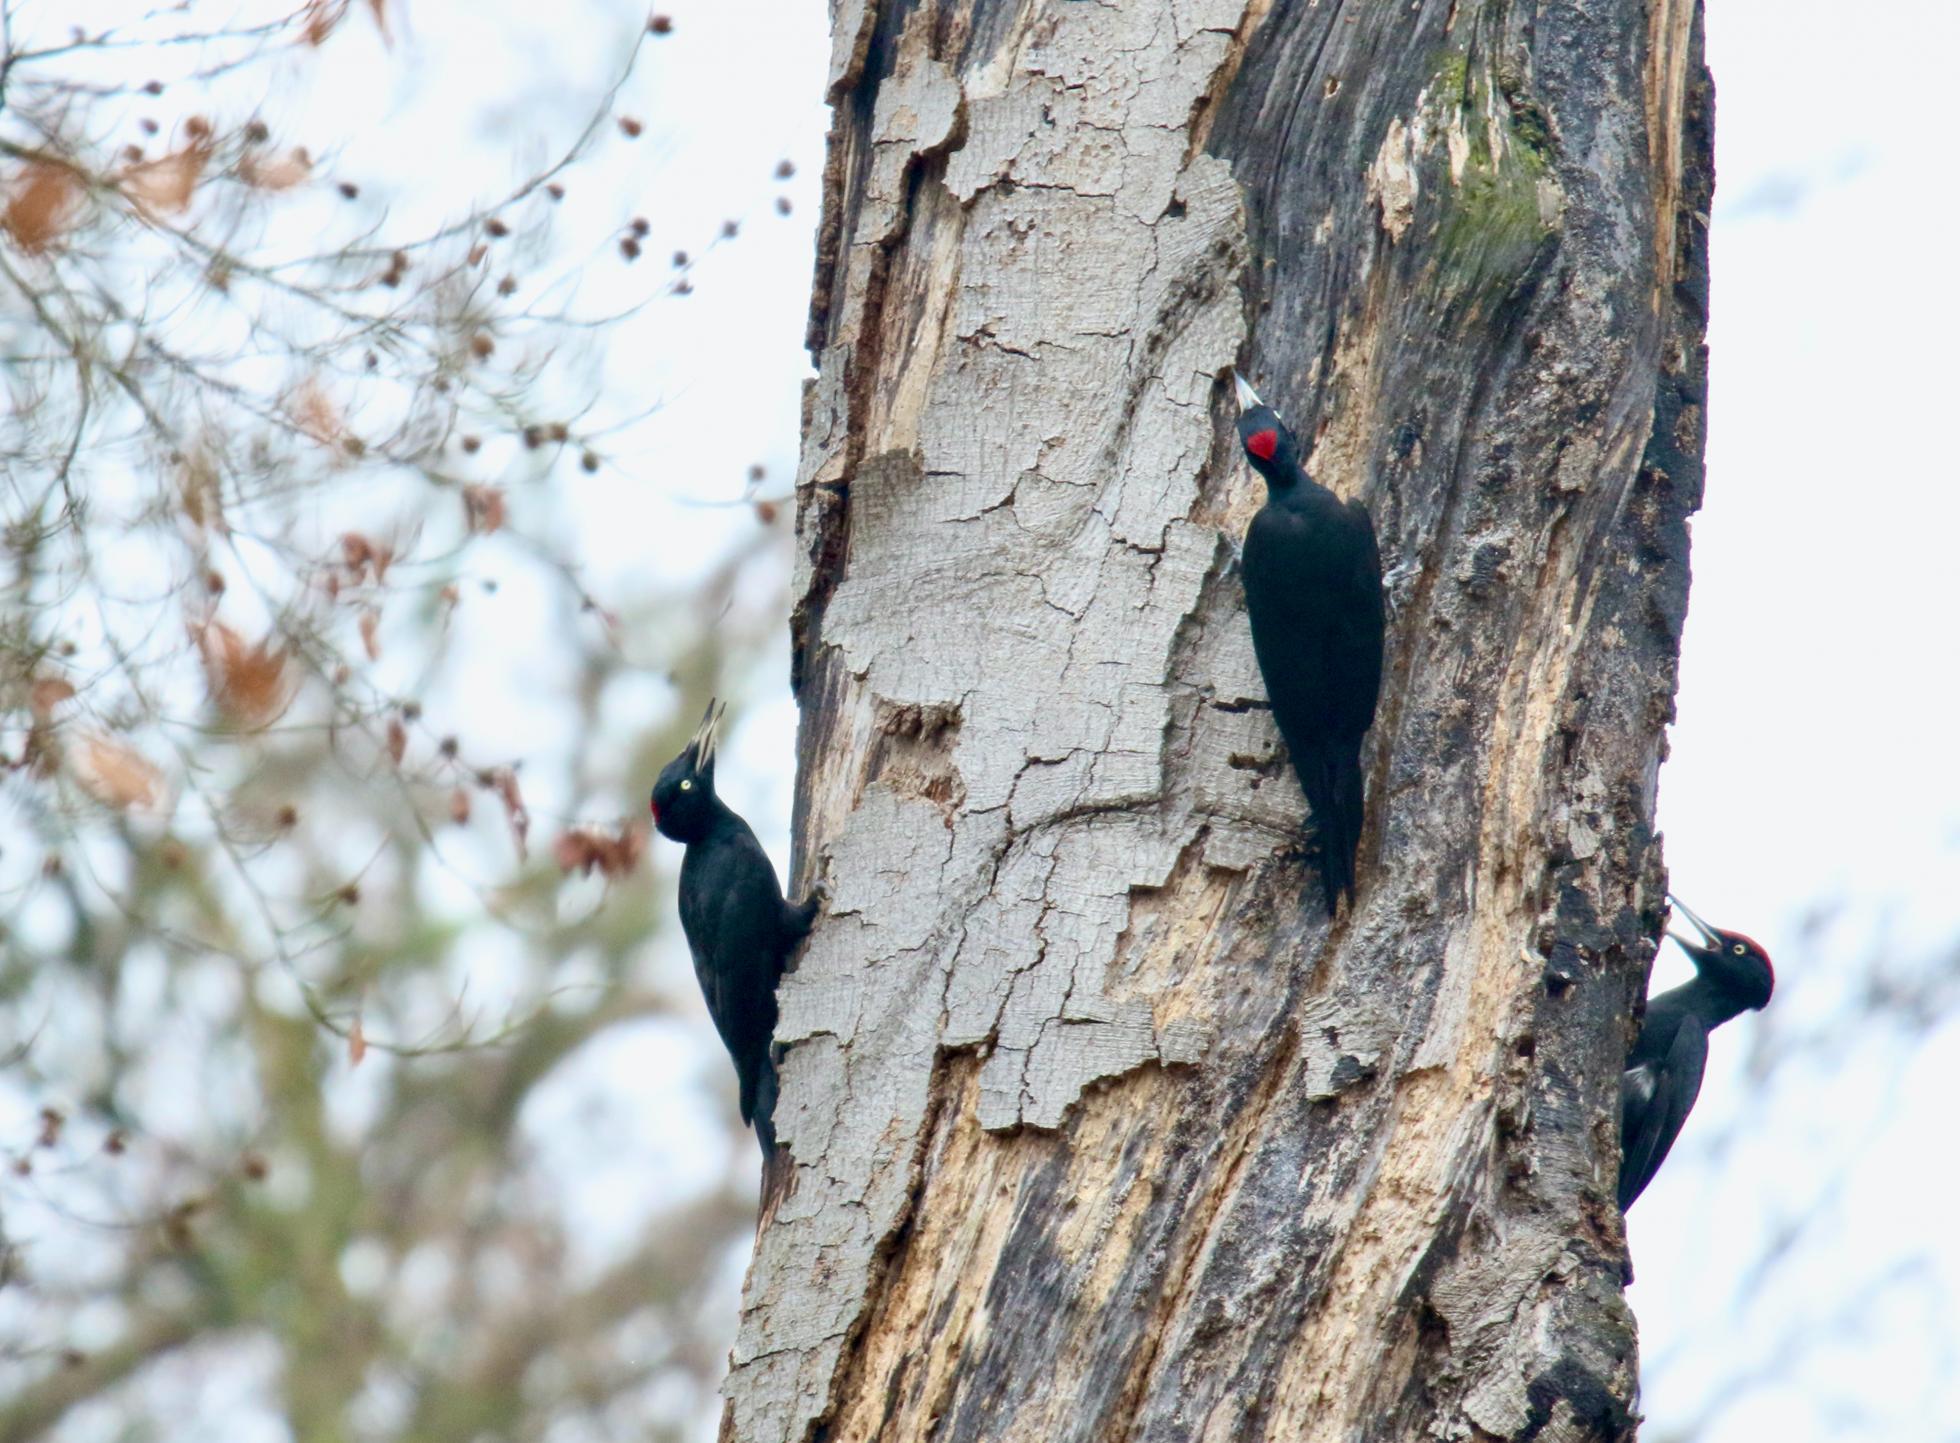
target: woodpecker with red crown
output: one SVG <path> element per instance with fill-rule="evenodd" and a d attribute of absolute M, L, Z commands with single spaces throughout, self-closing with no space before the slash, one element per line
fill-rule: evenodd
<path fill-rule="evenodd" d="M 1254 647 L 1274 715 L 1315 822 L 1325 903 L 1333 916 L 1343 895 L 1352 900 L 1364 812 L 1361 745 L 1375 715 L 1383 664 L 1385 617 L 1381 561 L 1370 513 L 1358 499 L 1344 502 L 1307 475 L 1295 435 L 1241 377 L 1234 377 L 1241 413 L 1236 427 L 1246 458 L 1267 484 L 1267 500 L 1247 528 L 1240 565 Z"/>
<path fill-rule="evenodd" d="M 697 731 L 683 751 L 662 770 L 650 796 L 654 823 L 661 834 L 686 846 L 679 883 L 679 915 L 708 1011 L 736 1067 L 742 1120 L 754 1127 L 766 1162 L 775 1155 L 774 1110 L 778 1080 L 771 1046 L 778 1013 L 776 990 L 791 953 L 811 929 L 822 898 L 815 891 L 801 903 L 787 903 L 771 863 L 748 824 L 716 796 L 714 776 L 719 730 L 725 709 L 712 700 Z"/>
<path fill-rule="evenodd" d="M 1770 1000 L 1775 982 L 1771 960 L 1760 944 L 1739 933 L 1712 928 L 1670 893 L 1669 898 L 1699 934 L 1699 943 L 1670 932 L 1698 971 L 1694 980 L 1648 999 L 1639 1035 L 1627 1059 L 1622 1082 L 1622 1156 L 1616 1192 L 1623 1212 L 1650 1183 L 1667 1156 L 1697 1098 L 1704 1071 L 1710 1030 L 1748 1010 L 1760 1010 Z"/>

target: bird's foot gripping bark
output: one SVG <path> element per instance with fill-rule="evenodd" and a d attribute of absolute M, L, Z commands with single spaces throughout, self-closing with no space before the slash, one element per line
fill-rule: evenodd
<path fill-rule="evenodd" d="M 784 924 L 786 937 L 793 943 L 800 941 L 807 936 L 828 899 L 827 890 L 819 883 L 814 885 L 801 902 L 784 904 Z"/>

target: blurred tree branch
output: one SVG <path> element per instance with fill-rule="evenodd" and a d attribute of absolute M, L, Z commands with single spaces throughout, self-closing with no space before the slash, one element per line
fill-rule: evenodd
<path fill-rule="evenodd" d="M 730 1177 L 650 1202 L 640 1234 L 596 1263 L 571 1222 L 577 1179 L 542 1175 L 527 1111 L 596 1039 L 671 1015 L 677 990 L 649 962 L 664 908 L 645 881 L 641 781 L 758 652 L 782 608 L 782 534 L 764 522 L 687 584 L 600 597 L 580 561 L 566 482 L 613 469 L 648 398 L 613 396 L 595 359 L 652 304 L 687 296 L 700 260 L 737 236 L 721 223 L 623 302 L 580 315 L 575 299 L 596 258 L 559 220 L 583 162 L 640 132 L 618 112 L 648 31 L 636 21 L 560 147 L 492 195 L 408 235 L 335 164 L 339 135 L 287 135 L 282 106 L 365 18 L 391 47 L 409 43 L 386 0 L 236 6 L 181 0 L 102 28 L 0 0 L 0 349 L 13 419 L 0 435 L 0 1017 L 0 1115 L 39 1118 L 28 1135 L 0 1132 L 10 1305 L 0 1316 L 0 1438 L 59 1437 L 79 1404 L 106 1405 L 132 1434 L 173 1437 L 159 1378 L 176 1367 L 245 1379 L 300 1439 L 414 1438 L 537 1437 L 570 1415 L 633 1418 L 636 1436 L 677 1427 L 640 1398 L 656 1374 L 703 1406 L 721 1366 L 692 1320 L 750 1206 Z M 529 655 L 486 614 L 506 588 L 536 615 L 550 654 Z M 636 259 L 644 221 L 599 248 L 610 267 Z M 550 741 L 520 750 L 501 739 L 516 708 Z M 620 1340 L 649 1319 L 660 1349 Z M 271 1375 L 249 1360 L 270 1340 Z"/>

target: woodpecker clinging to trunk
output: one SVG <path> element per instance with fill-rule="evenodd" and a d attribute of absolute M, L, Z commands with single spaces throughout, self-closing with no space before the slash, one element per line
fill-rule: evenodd
<path fill-rule="evenodd" d="M 1307 476 L 1295 436 L 1241 377 L 1236 377 L 1239 436 L 1247 459 L 1267 484 L 1267 500 L 1247 528 L 1241 566 L 1252 638 L 1273 713 L 1313 816 L 1318 838 L 1323 889 L 1330 916 L 1342 895 L 1352 896 L 1364 812 L 1361 743 L 1375 715 L 1382 670 L 1385 621 L 1381 562 L 1370 514 L 1360 500 L 1343 501 Z"/>
<path fill-rule="evenodd" d="M 1700 935 L 1700 944 L 1670 932 L 1698 971 L 1695 979 L 1649 999 L 1639 1035 L 1627 1059 L 1622 1082 L 1622 1155 L 1617 1192 L 1623 1212 L 1650 1183 L 1666 1157 L 1698 1095 L 1706 1062 L 1709 1031 L 1746 1010 L 1761 1009 L 1771 998 L 1775 979 L 1770 958 L 1760 945 L 1742 934 L 1711 928 L 1670 893 L 1670 899 Z"/>
<path fill-rule="evenodd" d="M 737 1070 L 741 1119 L 754 1127 L 766 1161 L 775 1153 L 776 1072 L 771 1047 L 778 1014 L 776 990 L 789 956 L 812 926 L 821 898 L 815 893 L 797 905 L 786 902 L 771 864 L 748 824 L 715 795 L 714 770 L 719 727 L 725 710 L 711 701 L 697 732 L 682 752 L 662 770 L 650 796 L 654 824 L 664 836 L 687 845 L 678 886 L 680 917 L 707 1008 Z"/>

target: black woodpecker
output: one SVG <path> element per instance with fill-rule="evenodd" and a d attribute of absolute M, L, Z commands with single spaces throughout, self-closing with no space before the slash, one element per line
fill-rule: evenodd
<path fill-rule="evenodd" d="M 1344 502 L 1306 475 L 1295 435 L 1240 376 L 1238 433 L 1247 459 L 1267 484 L 1267 500 L 1247 528 L 1241 566 L 1252 638 L 1275 718 L 1312 813 L 1317 833 L 1326 906 L 1332 916 L 1342 895 L 1352 898 L 1364 810 L 1360 745 L 1375 715 L 1382 670 L 1385 620 L 1381 561 L 1370 514 L 1359 500 Z"/>
<path fill-rule="evenodd" d="M 748 824 L 717 797 L 713 780 L 718 732 L 725 709 L 711 701 L 697 732 L 682 752 L 663 769 L 650 795 L 653 820 L 660 834 L 686 845 L 679 886 L 680 917 L 707 1008 L 737 1070 L 741 1119 L 754 1127 L 766 1161 L 775 1155 L 773 1120 L 777 1081 L 771 1046 L 778 1013 L 776 990 L 790 955 L 812 927 L 821 899 L 816 892 L 800 904 L 787 903 L 769 860 Z"/>
<path fill-rule="evenodd" d="M 1710 1030 L 1748 1010 L 1761 1009 L 1771 998 L 1775 979 L 1770 958 L 1758 943 L 1739 933 L 1712 929 L 1676 898 L 1669 898 L 1701 936 L 1699 944 L 1670 932 L 1698 970 L 1694 980 L 1649 999 L 1639 1035 L 1628 1056 L 1622 1082 L 1622 1157 L 1616 1193 L 1623 1212 L 1642 1193 L 1660 1168 L 1696 1100 L 1703 1076 Z"/>

